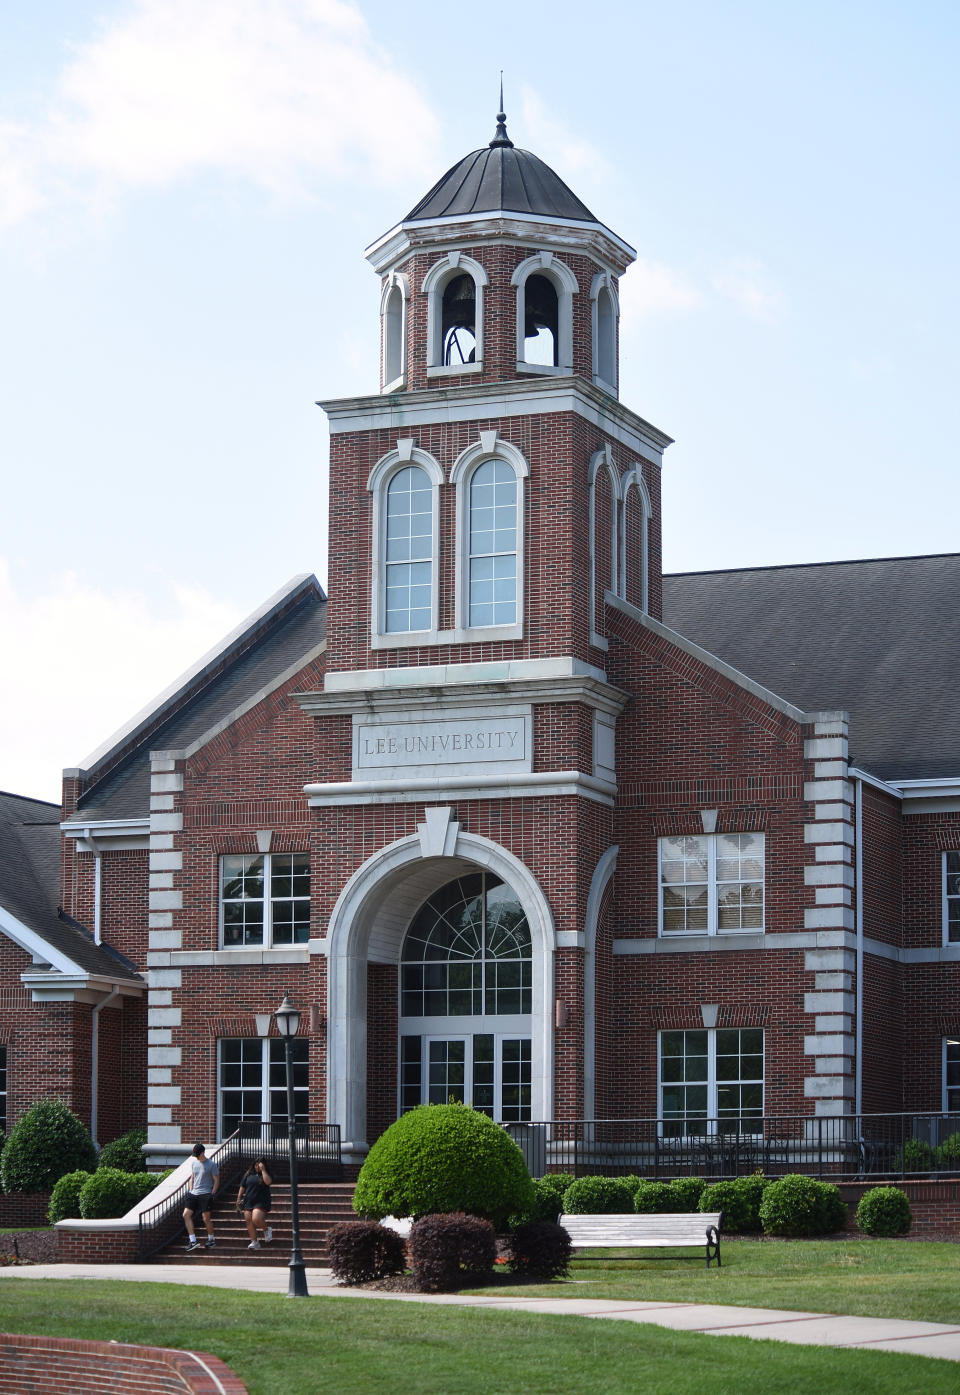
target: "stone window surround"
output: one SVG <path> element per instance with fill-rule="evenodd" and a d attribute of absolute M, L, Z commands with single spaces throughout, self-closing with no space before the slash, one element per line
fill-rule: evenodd
<path fill-rule="evenodd" d="M 701 1008 L 705 1026 L 698 1029 L 685 1029 L 705 1031 L 708 1039 L 708 1066 L 706 1119 L 715 1123 L 718 1119 L 716 1054 L 718 1030 L 757 1030 L 761 1032 L 765 1076 L 766 1032 L 761 1028 L 749 1028 L 719 1029 L 715 1026 L 717 1010 L 713 1005 L 706 1005 Z M 657 1032 L 657 1106 L 658 1128 L 662 1128 L 664 1116 L 663 1100 L 662 1041 L 665 1031 Z M 765 1104 L 765 1078 L 761 1078 L 761 1105 L 759 1113 L 762 1117 Z M 744 1083 L 739 1080 L 733 1083 Z"/>
<path fill-rule="evenodd" d="M 425 275 L 420 291 L 427 296 L 427 327 L 426 360 L 428 377 L 458 376 L 481 372 L 483 368 L 484 290 L 489 284 L 487 272 L 479 262 L 455 249 L 434 263 Z M 443 361 L 442 304 L 445 287 L 452 278 L 463 273 L 470 275 L 475 285 L 475 359 L 474 363 L 445 365 Z"/>
<path fill-rule="evenodd" d="M 388 393 L 403 389 L 406 385 L 407 341 L 407 315 L 410 298 L 409 279 L 403 272 L 389 272 L 384 281 L 380 305 L 381 327 L 381 392 Z M 389 361 L 388 326 L 388 311 L 391 305 L 391 299 L 398 291 L 400 296 L 400 336 L 398 372 L 387 374 L 394 365 Z"/>
<path fill-rule="evenodd" d="M 573 295 L 579 292 L 579 285 L 573 271 L 550 251 L 540 251 L 518 265 L 511 276 L 511 283 L 517 290 L 516 329 L 517 342 L 516 369 L 518 373 L 531 373 L 563 375 L 573 373 Z M 534 274 L 544 276 L 556 290 L 558 302 L 558 340 L 556 348 L 557 365 L 529 363 L 525 360 L 525 292 L 527 279 Z"/>
<path fill-rule="evenodd" d="M 664 838 L 657 839 L 658 923 L 658 936 L 669 939 L 694 936 L 707 936 L 712 938 L 721 935 L 763 934 L 765 921 L 765 866 L 766 844 L 765 834 L 759 830 L 737 830 L 717 835 L 712 829 L 704 828 L 703 832 L 677 836 L 688 836 L 702 838 L 707 843 L 708 861 L 707 885 L 708 897 L 707 927 L 703 929 L 686 930 L 665 930 L 664 925 L 662 858 Z M 735 836 L 746 833 L 761 839 L 764 868 L 760 883 L 762 899 L 761 925 L 737 929 L 729 927 L 719 928 L 717 860 L 717 838 L 724 836 Z"/>

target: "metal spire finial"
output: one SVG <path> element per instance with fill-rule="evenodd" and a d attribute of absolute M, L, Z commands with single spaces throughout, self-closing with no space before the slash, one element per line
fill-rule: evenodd
<path fill-rule="evenodd" d="M 503 86 L 503 69 L 500 73 L 500 108 L 497 115 L 497 124 L 494 138 L 489 143 L 490 148 L 513 148 L 513 142 L 509 139 L 506 128 L 506 115 L 504 109 Z"/>

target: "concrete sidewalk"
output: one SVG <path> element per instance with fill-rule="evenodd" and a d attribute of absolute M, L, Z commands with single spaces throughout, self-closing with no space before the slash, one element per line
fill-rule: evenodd
<path fill-rule="evenodd" d="M 485 1296 L 402 1294 L 339 1287 L 328 1269 L 306 1269 L 307 1282 L 311 1296 L 441 1304 L 650 1323 L 674 1329 L 714 1335 L 732 1335 L 834 1347 L 871 1348 L 960 1361 L 960 1323 L 953 1325 L 917 1321 L 688 1303 L 561 1298 L 525 1297 L 522 1290 Z M 186 1262 L 181 1265 L 126 1265 L 54 1264 L 1 1268 L 0 1279 L 101 1279 L 210 1286 L 249 1292 L 287 1293 L 288 1273 L 286 1267 L 230 1266 L 196 1266 Z"/>

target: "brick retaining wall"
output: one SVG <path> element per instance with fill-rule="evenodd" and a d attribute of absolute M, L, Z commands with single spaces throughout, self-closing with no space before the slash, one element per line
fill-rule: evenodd
<path fill-rule="evenodd" d="M 136 1262 L 138 1257 L 139 1233 L 138 1229 L 108 1230 L 72 1230 L 64 1227 L 62 1222 L 58 1230 L 58 1262 L 118 1264 Z"/>
<path fill-rule="evenodd" d="M 141 1346 L 32 1335 L 0 1334 L 0 1388 L 8 1395 L 62 1395 L 63 1390 L 82 1391 L 87 1395 L 140 1395 L 146 1390 L 159 1395 L 249 1395 L 245 1386 L 230 1368 L 213 1355 Z"/>
<path fill-rule="evenodd" d="M 909 1199 L 912 1216 L 911 1236 L 935 1239 L 953 1238 L 960 1241 L 960 1179 L 894 1181 L 890 1183 L 905 1192 Z M 841 1183 L 840 1190 L 848 1206 L 848 1229 L 858 1233 L 855 1218 L 856 1209 L 862 1195 L 879 1183 Z"/>

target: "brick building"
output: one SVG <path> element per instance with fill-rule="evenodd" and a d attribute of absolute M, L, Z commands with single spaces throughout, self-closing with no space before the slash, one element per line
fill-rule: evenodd
<path fill-rule="evenodd" d="M 366 254 L 381 282 L 381 392 L 323 404 L 331 429 L 329 601 L 312 576 L 298 577 L 86 763 L 65 773 L 60 901 L 64 913 L 129 958 L 148 980 L 145 1051 L 126 1044 L 126 1116 L 145 1103 L 154 1160 L 178 1161 L 195 1138 L 226 1137 L 243 1118 L 284 1118 L 278 1038 L 266 1026 L 285 990 L 305 1012 L 297 1045 L 297 1114 L 339 1124 L 348 1155 L 359 1156 L 399 1111 L 421 1101 L 466 1098 L 504 1121 L 662 1118 L 665 1133 L 748 1131 L 760 1115 L 822 1116 L 960 1107 L 960 725 L 948 670 L 960 591 L 960 556 L 662 577 L 659 477 L 669 437 L 618 401 L 619 281 L 635 256 L 538 158 L 511 145 L 501 113 L 491 145 L 466 156 Z M 111 1007 L 134 1038 L 140 998 Z"/>

